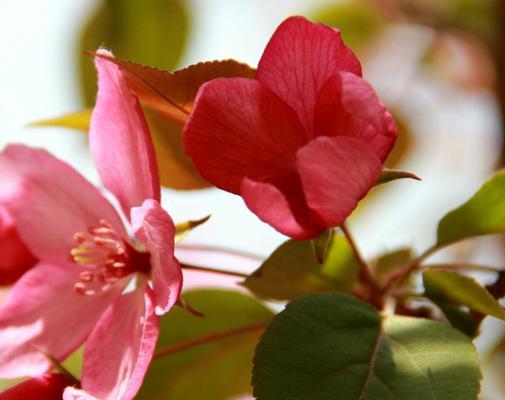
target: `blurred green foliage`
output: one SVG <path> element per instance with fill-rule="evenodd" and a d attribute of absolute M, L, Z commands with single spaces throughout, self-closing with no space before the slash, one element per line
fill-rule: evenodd
<path fill-rule="evenodd" d="M 89 106 L 93 105 L 96 91 L 96 74 L 92 60 L 82 55 L 80 51 L 93 51 L 102 46 L 112 50 L 114 54 L 121 58 L 131 60 L 146 65 L 150 65 L 169 70 L 173 70 L 177 66 L 186 46 L 190 23 L 184 0 L 102 0 L 98 8 L 84 27 L 79 44 L 78 65 L 85 104 Z"/>

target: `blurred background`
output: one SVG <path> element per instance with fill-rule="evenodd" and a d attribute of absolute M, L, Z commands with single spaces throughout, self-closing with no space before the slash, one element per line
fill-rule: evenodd
<path fill-rule="evenodd" d="M 175 0 L 19 0 L 0 2 L 0 46 L 3 50 L 0 66 L 0 147 L 11 142 L 19 142 L 48 149 L 74 166 L 92 181 L 99 183 L 86 144 L 86 135 L 76 130 L 53 127 L 27 127 L 30 123 L 82 110 L 93 105 L 95 89 L 93 62 L 80 51 L 105 46 L 121 58 L 173 71 L 201 61 L 232 58 L 255 67 L 269 38 L 279 23 L 289 15 L 300 14 L 339 28 L 346 43 L 353 48 L 363 62 L 364 74 L 393 113 L 401 130 L 399 142 L 386 165 L 417 173 L 424 181 L 395 182 L 373 191 L 352 216 L 350 226 L 363 252 L 371 257 L 399 247 L 411 246 L 420 252 L 434 241 L 437 222 L 445 213 L 470 197 L 492 171 L 504 163 L 505 73 L 505 2 L 501 0 L 349 0 Z M 212 215 L 210 221 L 187 237 L 179 250 L 180 257 L 193 257 L 184 246 L 224 246 L 264 256 L 269 255 L 285 238 L 248 212 L 240 198 L 215 189 L 179 190 L 166 188 L 163 193 L 163 204 L 177 222 Z M 504 399 L 505 345 L 503 325 L 488 317 L 484 326 L 484 335 L 478 340 L 486 375 L 484 400 Z M 484 238 L 454 246 L 436 256 L 448 260 L 464 260 L 499 267 L 504 264 L 504 243 L 498 238 Z M 259 263 L 227 260 L 233 268 L 251 271 Z M 207 265 L 227 266 L 209 255 L 205 259 Z M 205 283 L 213 285 L 221 283 L 215 278 Z"/>

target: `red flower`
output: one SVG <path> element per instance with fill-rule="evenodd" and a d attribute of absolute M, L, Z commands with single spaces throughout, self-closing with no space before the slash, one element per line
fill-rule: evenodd
<path fill-rule="evenodd" d="M 260 218 L 282 233 L 297 239 L 315 238 L 326 228 L 340 225 L 379 178 L 383 162 L 394 145 L 397 132 L 393 119 L 368 83 L 361 78 L 361 67 L 356 57 L 343 43 L 338 31 L 320 24 L 315 24 L 301 17 L 291 17 L 280 25 L 269 42 L 260 61 L 255 79 L 237 78 L 219 78 L 204 84 L 199 90 L 193 111 L 186 124 L 184 132 L 185 149 L 202 175 L 219 188 L 242 196 L 247 206 Z"/>
<path fill-rule="evenodd" d="M 27 380 L 5 391 L 0 394 L 0 400 L 19 400 L 26 399 L 49 400 L 62 400 L 64 389 L 68 386 L 76 383 L 61 373 L 48 373 Z"/>

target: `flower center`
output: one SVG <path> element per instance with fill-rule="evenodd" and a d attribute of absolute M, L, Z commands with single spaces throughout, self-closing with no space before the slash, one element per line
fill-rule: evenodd
<path fill-rule="evenodd" d="M 119 235 L 107 221 L 101 219 L 98 225 L 88 228 L 87 232 L 79 232 L 74 235 L 74 241 L 78 245 L 71 250 L 72 261 L 87 268 L 80 273 L 79 280 L 73 287 L 76 292 L 86 295 L 93 295 L 99 290 L 107 290 L 117 281 L 129 275 L 137 272 L 146 273 L 150 272 L 150 253 L 138 251 Z"/>

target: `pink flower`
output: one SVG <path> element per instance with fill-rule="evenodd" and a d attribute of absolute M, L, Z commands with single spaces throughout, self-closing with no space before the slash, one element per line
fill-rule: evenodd
<path fill-rule="evenodd" d="M 10 285 L 17 281 L 23 274 L 37 263 L 36 259 L 27 248 L 19 236 L 12 220 L 8 213 L 0 209 L 0 286 L 5 285 Z"/>
<path fill-rule="evenodd" d="M 66 387 L 75 383 L 65 375 L 57 373 L 47 373 L 47 374 L 29 379 L 5 391 L 0 394 L 0 400 L 27 400 L 31 399 L 42 400 L 61 400 Z"/>
<path fill-rule="evenodd" d="M 397 132 L 393 119 L 367 82 L 361 78 L 361 66 L 353 53 L 343 44 L 338 31 L 320 24 L 314 24 L 301 17 L 291 17 L 280 25 L 269 42 L 260 61 L 255 79 L 237 78 L 221 78 L 208 82 L 201 87 L 184 131 L 185 149 L 204 178 L 222 189 L 242 196 L 247 206 L 261 219 L 282 233 L 297 239 L 315 238 L 326 228 L 340 225 L 356 206 L 359 200 L 373 187 L 380 175 L 383 162 L 394 145 Z"/>
<path fill-rule="evenodd" d="M 157 316 L 167 312 L 177 301 L 181 290 L 182 276 L 179 264 L 174 255 L 174 223 L 160 205 L 160 187 L 151 138 L 137 98 L 130 94 L 125 80 L 118 67 L 108 61 L 97 58 L 99 89 L 91 123 L 90 136 L 91 149 L 98 169 L 106 188 L 114 194 L 124 214 L 123 218 L 98 190 L 67 164 L 40 150 L 35 150 L 19 145 L 9 146 L 0 156 L 1 203 L 13 218 L 23 240 L 40 261 L 18 281 L 0 311 L 0 377 L 37 376 L 47 371 L 50 365 L 44 353 L 62 361 L 85 341 L 82 388 L 99 399 L 132 399 L 138 390 L 153 353 L 159 330 Z"/>

